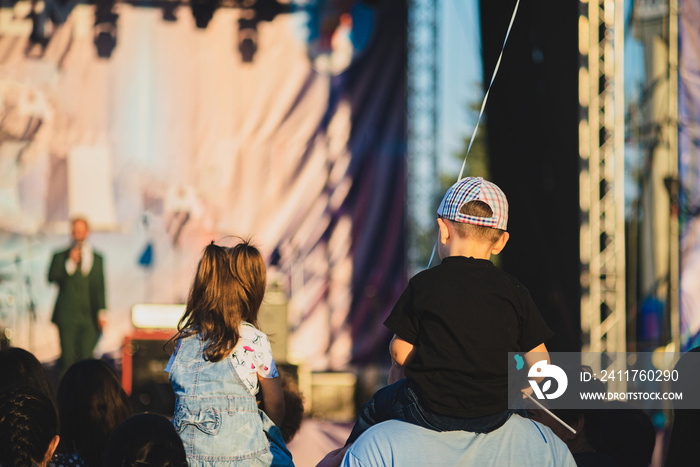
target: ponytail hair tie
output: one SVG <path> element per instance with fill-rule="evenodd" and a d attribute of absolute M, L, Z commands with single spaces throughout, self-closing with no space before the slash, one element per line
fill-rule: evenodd
<path fill-rule="evenodd" d="M 214 244 L 214 240 L 212 240 L 210 244 L 211 245 L 213 246 Z"/>

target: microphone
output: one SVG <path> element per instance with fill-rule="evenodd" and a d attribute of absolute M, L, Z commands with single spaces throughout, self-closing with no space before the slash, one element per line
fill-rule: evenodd
<path fill-rule="evenodd" d="M 75 241 L 73 247 L 73 248 L 77 248 L 79 253 L 78 259 L 76 263 L 76 270 L 82 272 L 82 252 L 83 242 L 82 240 L 80 241 Z"/>

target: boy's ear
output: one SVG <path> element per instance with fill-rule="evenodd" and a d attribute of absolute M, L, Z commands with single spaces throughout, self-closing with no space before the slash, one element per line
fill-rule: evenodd
<path fill-rule="evenodd" d="M 440 235 L 440 243 L 445 244 L 447 244 L 447 241 L 450 237 L 450 230 L 447 224 L 444 220 L 444 219 L 440 217 L 436 219 L 439 227 Z"/>
<path fill-rule="evenodd" d="M 495 255 L 499 254 L 503 249 L 507 243 L 507 242 L 509 238 L 509 234 L 508 232 L 504 232 L 499 239 L 494 245 L 491 251 L 492 254 Z"/>

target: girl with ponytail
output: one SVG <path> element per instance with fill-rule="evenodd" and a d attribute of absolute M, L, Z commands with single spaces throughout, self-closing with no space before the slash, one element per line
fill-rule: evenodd
<path fill-rule="evenodd" d="M 166 370 L 177 397 L 173 423 L 183 441 L 190 467 L 218 466 L 271 465 L 277 446 L 270 447 L 266 434 L 271 426 L 281 424 L 284 412 L 284 399 L 275 362 L 267 336 L 257 329 L 257 315 L 264 296 L 266 284 L 266 267 L 260 252 L 248 241 L 243 241 L 231 248 L 222 247 L 212 243 L 205 248 L 191 287 L 184 314 L 178 323 L 178 332 L 173 338 L 177 345 Z M 264 399 L 266 413 L 258 410 L 255 396 L 260 390 Z"/>

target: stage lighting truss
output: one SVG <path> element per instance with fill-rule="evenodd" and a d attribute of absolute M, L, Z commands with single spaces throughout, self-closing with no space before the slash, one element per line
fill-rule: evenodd
<path fill-rule="evenodd" d="M 438 19 L 437 0 L 408 0 L 408 91 L 407 118 L 408 138 L 407 142 L 408 162 L 407 204 L 408 226 L 408 260 L 410 272 L 414 273 L 427 267 L 430 251 L 425 249 L 431 247 L 436 238 L 435 207 L 439 201 L 439 185 L 437 165 L 437 137 L 438 133 L 437 116 L 437 97 Z"/>
<path fill-rule="evenodd" d="M 258 49 L 258 25 L 262 22 L 271 22 L 277 15 L 295 12 L 294 2 L 271 0 L 95 0 L 94 43 L 99 57 L 109 59 L 117 44 L 117 25 L 118 15 L 115 11 L 115 6 L 120 3 L 143 7 L 157 7 L 163 9 L 163 20 L 170 22 L 177 21 L 176 12 L 180 6 L 190 7 L 197 28 L 205 29 L 218 8 L 235 8 L 241 11 L 237 24 L 237 36 L 235 40 L 243 62 L 252 62 Z M 51 39 L 51 31 L 58 25 L 63 24 L 75 5 L 88 0 L 46 0 L 42 2 L 32 2 L 31 17 L 33 25 L 29 44 L 41 46 L 40 57 Z M 35 7 L 35 3 L 41 3 L 40 7 Z M 47 33 L 47 23 L 49 23 L 49 28 Z"/>
<path fill-rule="evenodd" d="M 579 50 L 580 54 L 579 85 L 580 205 L 581 219 L 580 242 L 581 277 L 581 325 L 583 336 L 583 351 L 610 353 L 626 351 L 626 310 L 624 188 L 624 91 L 623 83 L 624 45 L 624 0 L 581 0 L 580 5 L 579 30 Z M 603 369 L 611 370 L 626 369 L 625 361 L 605 360 L 593 371 L 598 373 Z M 624 390 L 624 382 L 617 381 L 617 390 Z"/>

